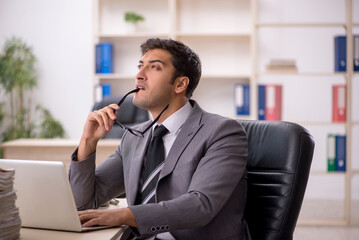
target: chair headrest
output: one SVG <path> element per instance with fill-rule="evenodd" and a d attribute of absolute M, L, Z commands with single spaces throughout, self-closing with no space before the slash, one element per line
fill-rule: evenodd
<path fill-rule="evenodd" d="M 132 103 L 133 97 L 129 96 L 125 100 L 118 111 L 117 117 L 117 121 L 122 122 L 120 123 L 127 124 L 140 123 L 148 120 L 149 119 L 147 111 L 139 108 L 137 107 Z M 114 103 L 116 104 L 121 100 L 122 96 L 112 96 L 110 97 L 105 97 L 101 102 L 95 103 L 92 110 L 97 110 L 107 106 Z"/>

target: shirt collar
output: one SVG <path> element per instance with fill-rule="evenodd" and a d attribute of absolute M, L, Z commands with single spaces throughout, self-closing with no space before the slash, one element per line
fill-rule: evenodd
<path fill-rule="evenodd" d="M 176 133 L 181 127 L 187 119 L 189 116 L 192 110 L 192 106 L 187 100 L 187 103 L 182 107 L 166 119 L 162 124 L 163 125 L 168 129 L 169 133 Z M 153 128 L 158 125 L 160 124 L 155 124 Z"/>

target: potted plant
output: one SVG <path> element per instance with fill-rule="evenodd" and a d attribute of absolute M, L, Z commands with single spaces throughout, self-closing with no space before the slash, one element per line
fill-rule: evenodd
<path fill-rule="evenodd" d="M 48 138 L 61 137 L 65 137 L 65 132 L 62 126 L 58 121 L 54 120 L 49 111 L 40 106 L 35 109 L 40 113 L 40 117 L 35 121 L 41 125 L 34 124 L 32 120 L 34 107 L 31 101 L 31 92 L 37 85 L 37 77 L 35 65 L 36 59 L 31 48 L 19 38 L 14 37 L 7 40 L 4 45 L 3 50 L 0 54 L 0 92 L 2 96 L 0 104 L 0 141 L 6 141 L 21 138 L 29 138 L 44 137 Z M 56 129 L 55 131 L 44 133 L 46 129 Z"/>
<path fill-rule="evenodd" d="M 135 12 L 126 12 L 125 15 L 124 19 L 127 24 L 127 28 L 128 32 L 134 33 L 135 32 L 138 30 L 138 23 L 145 20 L 145 18 L 141 15 L 140 15 Z"/>

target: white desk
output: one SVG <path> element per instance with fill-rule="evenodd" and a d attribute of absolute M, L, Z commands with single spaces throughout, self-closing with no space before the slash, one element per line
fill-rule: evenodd
<path fill-rule="evenodd" d="M 79 143 L 79 140 L 67 139 L 19 139 L 7 142 L 0 145 L 0 147 L 4 148 L 4 158 L 11 159 L 38 160 L 63 161 L 68 169 L 71 158 L 71 153 L 75 150 Z M 96 153 L 97 157 L 96 163 L 98 164 L 102 162 L 110 155 L 116 150 L 121 141 L 120 139 L 101 139 L 98 144 Z"/>
<path fill-rule="evenodd" d="M 64 231 L 50 230 L 30 228 L 21 228 L 20 233 L 20 240 L 80 240 L 119 240 L 122 233 L 122 228 L 118 227 L 111 228 L 84 232 L 70 232 Z M 101 209 L 108 209 L 123 208 L 128 206 L 125 198 L 118 198 L 118 205 L 109 204 L 108 206 L 101 207 Z"/>
<path fill-rule="evenodd" d="M 112 238 L 122 229 L 118 227 L 116 228 L 112 228 L 92 231 L 79 233 L 73 232 L 58 231 L 48 230 L 29 228 L 21 228 L 20 235 L 20 240 L 50 240 L 48 239 L 55 240 L 115 240 L 120 239 L 116 237 Z"/>

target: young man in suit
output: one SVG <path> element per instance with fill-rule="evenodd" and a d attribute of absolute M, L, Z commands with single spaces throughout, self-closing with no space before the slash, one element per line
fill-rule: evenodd
<path fill-rule="evenodd" d="M 125 132 L 119 148 L 104 162 L 95 168 L 95 154 L 97 142 L 109 132 L 116 118 L 116 110 L 120 107 L 116 104 L 112 104 L 98 111 L 91 112 L 86 121 L 78 149 L 73 154 L 69 173 L 69 177 L 78 209 L 80 218 L 84 226 L 103 225 L 127 225 L 131 227 L 126 231 L 136 238 L 167 239 L 251 239 L 244 216 L 247 186 L 246 166 L 248 153 L 246 135 L 244 129 L 237 121 L 206 112 L 194 101 L 190 99 L 201 77 L 201 65 L 199 57 L 189 48 L 180 42 L 169 39 L 157 39 L 149 39 L 141 45 L 142 57 L 139 63 L 136 78 L 136 88 L 140 90 L 135 93 L 133 102 L 136 106 L 148 110 L 154 119 L 160 117 L 155 124 L 165 126 L 167 132 L 162 136 L 164 161 L 149 176 L 157 175 L 151 196 L 145 194 L 144 188 L 150 185 L 146 176 L 151 157 L 147 154 L 152 136 L 156 130 L 152 126 L 146 132 L 151 120 Z M 102 204 L 125 192 L 127 197 L 128 208 L 109 210 L 85 210 L 98 208 Z"/>

